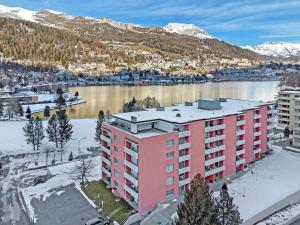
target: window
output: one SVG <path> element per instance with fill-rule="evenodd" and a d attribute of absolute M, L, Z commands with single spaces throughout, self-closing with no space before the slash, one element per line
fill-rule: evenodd
<path fill-rule="evenodd" d="M 118 182 L 114 180 L 114 187 L 117 188 L 119 187 Z"/>
<path fill-rule="evenodd" d="M 168 140 L 167 143 L 167 147 L 171 147 L 174 146 L 174 140 L 172 139 L 170 140 Z"/>
<path fill-rule="evenodd" d="M 168 166 L 167 164 L 166 170 L 168 173 L 173 172 L 174 168 L 174 165 L 173 164 L 169 164 Z"/>
<path fill-rule="evenodd" d="M 114 157 L 114 163 L 118 163 L 118 159 Z"/>
<path fill-rule="evenodd" d="M 114 152 L 118 153 L 118 149 L 115 145 L 114 148 Z"/>
<path fill-rule="evenodd" d="M 119 173 L 115 168 L 114 170 L 114 175 L 117 177 L 119 177 Z"/>
<path fill-rule="evenodd" d="M 120 141 L 119 140 L 118 136 L 114 134 L 114 141 L 116 142 Z"/>
<path fill-rule="evenodd" d="M 169 185 L 173 184 L 174 182 L 174 177 L 168 177 L 166 180 L 166 184 Z"/>
<path fill-rule="evenodd" d="M 174 189 L 170 189 L 166 191 L 167 198 L 168 197 L 169 197 L 173 196 L 174 192 Z"/>
<path fill-rule="evenodd" d="M 167 159 L 173 159 L 174 157 L 174 152 L 168 152 L 167 155 Z"/>

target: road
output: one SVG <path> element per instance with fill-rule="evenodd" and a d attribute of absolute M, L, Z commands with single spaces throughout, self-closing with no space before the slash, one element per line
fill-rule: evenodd
<path fill-rule="evenodd" d="M 2 175 L 0 179 L 0 225 L 29 225 L 30 223 L 27 216 L 25 212 L 22 208 L 18 198 L 18 182 L 17 180 L 18 170 L 21 169 L 22 163 L 20 160 L 15 161 L 18 157 L 16 158 L 1 157 L 1 161 L 3 162 L 4 170 L 2 171 Z M 12 162 L 9 160 L 13 160 Z"/>
<path fill-rule="evenodd" d="M 300 225 L 300 219 L 291 224 L 289 225 Z"/>

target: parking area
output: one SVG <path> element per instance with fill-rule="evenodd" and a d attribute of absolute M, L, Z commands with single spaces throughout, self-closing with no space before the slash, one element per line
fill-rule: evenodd
<path fill-rule="evenodd" d="M 44 201 L 41 199 L 34 199 L 31 201 L 37 216 L 38 214 L 37 225 L 84 225 L 86 221 L 99 215 L 97 212 L 79 191 L 72 185 L 68 186 L 59 188 L 55 190 L 56 194 L 53 194 Z"/>

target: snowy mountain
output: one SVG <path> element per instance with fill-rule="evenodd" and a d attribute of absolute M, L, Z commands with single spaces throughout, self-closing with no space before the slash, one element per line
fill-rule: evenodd
<path fill-rule="evenodd" d="M 300 57 L 300 44 L 289 43 L 283 42 L 267 42 L 260 45 L 254 46 L 243 46 L 243 48 L 253 51 L 261 55 L 265 55 L 267 56 L 285 58 L 296 57 Z"/>
<path fill-rule="evenodd" d="M 0 17 L 6 17 L 10 18 L 26 20 L 27 21 L 36 22 L 35 18 L 36 12 L 21 8 L 17 7 L 8 7 L 1 5 L 0 6 Z"/>
<path fill-rule="evenodd" d="M 164 30 L 171 33 L 176 33 L 184 35 L 192 36 L 201 39 L 215 39 L 215 37 L 214 37 L 205 31 L 198 27 L 193 24 L 175 23 L 168 23 L 167 25 L 163 27 Z"/>

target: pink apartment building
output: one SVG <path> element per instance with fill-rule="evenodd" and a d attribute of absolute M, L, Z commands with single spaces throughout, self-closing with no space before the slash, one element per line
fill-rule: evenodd
<path fill-rule="evenodd" d="M 268 139 L 272 131 L 272 121 L 273 106 L 269 103 L 228 99 L 208 99 L 202 100 L 144 111 L 116 114 L 112 115 L 102 127 L 101 143 L 102 149 L 102 177 L 104 182 L 111 186 L 114 194 L 123 198 L 141 213 L 145 213 L 156 208 L 157 204 L 167 199 L 181 194 L 188 189 L 192 178 L 199 173 L 209 182 L 213 182 L 243 170 L 252 162 L 261 158 L 262 154 L 268 151 Z"/>

